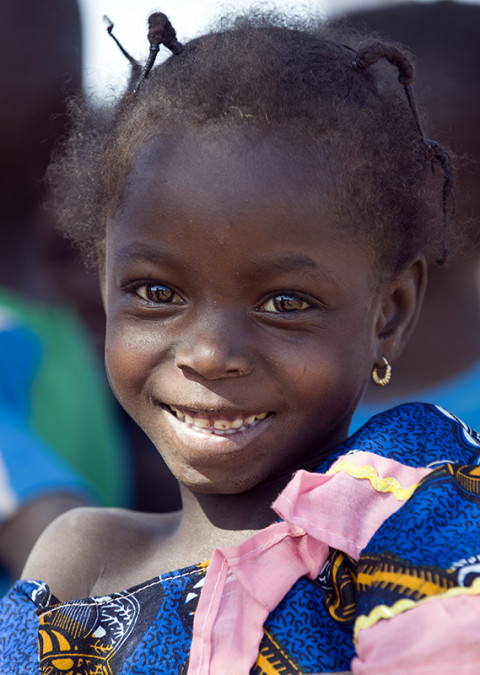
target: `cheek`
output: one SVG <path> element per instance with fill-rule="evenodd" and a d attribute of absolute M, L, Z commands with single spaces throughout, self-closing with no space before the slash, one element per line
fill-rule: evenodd
<path fill-rule="evenodd" d="M 149 336 L 139 332 L 136 327 L 107 323 L 105 354 L 106 371 L 110 384 L 115 395 L 123 407 L 130 413 L 135 398 L 141 394 L 149 374 L 155 366 L 157 355 L 157 341 L 153 341 Z"/>
<path fill-rule="evenodd" d="M 326 414 L 330 411 L 350 411 L 358 402 L 368 381 L 370 370 L 371 357 L 368 344 L 361 340 L 361 335 L 350 334 L 348 341 L 343 338 L 317 341 L 306 345 L 300 342 L 288 361 L 284 360 L 281 372 L 284 379 L 284 390 L 289 390 L 292 396 L 291 401 L 296 410 L 309 417 L 314 422 L 319 410 Z"/>

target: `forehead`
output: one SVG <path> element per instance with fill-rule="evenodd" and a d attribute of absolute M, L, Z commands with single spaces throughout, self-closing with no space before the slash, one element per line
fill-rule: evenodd
<path fill-rule="evenodd" d="M 217 133 L 207 130 L 197 133 L 187 132 L 181 135 L 153 139 L 140 147 L 133 164 L 130 181 L 140 181 L 155 182 L 155 174 L 164 176 L 164 183 L 171 191 L 178 189 L 195 197 L 214 191 L 235 202 L 254 197 L 258 200 L 262 195 L 271 199 L 282 193 L 286 187 L 293 191 L 307 191 L 310 186 L 314 163 L 307 148 L 291 144 L 274 135 L 265 137 L 259 134 L 244 136 L 234 128 L 227 132 Z"/>
<path fill-rule="evenodd" d="M 331 197 L 331 180 L 323 163 L 314 164 L 310 151 L 277 138 L 243 138 L 233 132 L 229 137 L 210 134 L 156 138 L 139 149 L 123 191 L 119 206 L 107 225 L 107 268 L 116 261 L 145 258 L 169 260 L 193 270 L 208 269 L 211 279 L 248 279 L 251 270 L 266 269 L 277 270 L 286 262 L 287 266 L 308 259 L 307 267 L 321 269 L 327 274 L 344 278 L 351 284 L 362 276 L 369 287 L 376 282 L 374 253 L 361 236 L 345 231 L 337 213 L 335 201 Z"/>
<path fill-rule="evenodd" d="M 288 236 L 293 237 L 295 231 L 310 229 L 314 231 L 330 229 L 332 235 L 339 236 L 343 233 L 335 202 L 328 195 L 332 195 L 331 180 L 327 165 L 306 146 L 288 142 L 276 134 L 247 136 L 232 128 L 228 133 L 208 131 L 197 133 L 188 132 L 155 137 L 139 146 L 135 154 L 114 221 L 122 214 L 122 221 L 129 211 L 131 216 L 140 211 L 156 210 L 158 220 L 167 219 L 172 223 L 180 211 L 185 212 L 189 210 L 198 215 L 205 209 L 218 216 L 218 223 L 226 228 L 242 218 L 248 210 L 254 221 L 256 215 L 264 222 L 274 220 L 279 236 L 283 221 L 288 221 Z"/>
<path fill-rule="evenodd" d="M 182 242 L 185 249 L 196 247 L 199 255 L 213 256 L 211 242 L 230 243 L 238 252 L 238 258 L 250 253 L 251 241 L 257 242 L 259 251 L 269 249 L 273 257 L 275 251 L 290 249 L 301 255 L 315 246 L 345 249 L 346 245 L 367 251 L 366 259 L 372 259 L 372 253 L 360 236 L 346 232 L 339 216 L 327 163 L 303 145 L 294 144 L 277 135 L 247 136 L 234 129 L 228 135 L 208 132 L 179 134 L 154 138 L 140 146 L 136 155 L 117 210 L 107 225 L 107 249 L 134 244 L 141 238 L 162 246 L 173 240 Z"/>

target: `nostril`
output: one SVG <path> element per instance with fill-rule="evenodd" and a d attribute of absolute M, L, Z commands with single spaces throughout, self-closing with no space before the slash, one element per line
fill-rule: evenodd
<path fill-rule="evenodd" d="M 242 370 L 239 368 L 232 368 L 226 371 L 226 373 L 227 375 L 235 377 L 239 377 L 245 375 L 246 373 Z"/>
<path fill-rule="evenodd" d="M 227 349 L 208 349 L 198 343 L 190 349 L 183 349 L 178 351 L 176 357 L 176 366 L 186 374 L 197 374 L 206 379 L 236 378 L 241 377 L 247 374 L 251 371 L 252 366 L 249 358 L 241 354 L 237 354 L 229 353 Z"/>

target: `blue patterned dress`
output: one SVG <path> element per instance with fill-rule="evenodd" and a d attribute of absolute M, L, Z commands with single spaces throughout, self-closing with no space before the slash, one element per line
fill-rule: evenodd
<path fill-rule="evenodd" d="M 323 474 L 339 456 L 360 450 L 388 458 L 409 467 L 428 467 L 432 470 L 399 509 L 384 521 L 356 560 L 333 548 L 317 579 L 300 578 L 266 620 L 257 661 L 251 672 L 257 675 L 335 672 L 349 671 L 355 653 L 354 630 L 356 617 L 373 617 L 379 607 L 396 608 L 405 600 L 411 607 L 434 595 L 442 596 L 475 589 L 480 577 L 480 436 L 437 406 L 425 404 L 407 404 L 378 415 L 349 439 L 318 468 Z M 0 672 L 13 674 L 70 675 L 126 675 L 179 674 L 187 672 L 193 619 L 208 563 L 204 563 L 157 577 L 128 590 L 109 595 L 59 603 L 44 583 L 20 580 L 3 600 L 0 613 Z"/>

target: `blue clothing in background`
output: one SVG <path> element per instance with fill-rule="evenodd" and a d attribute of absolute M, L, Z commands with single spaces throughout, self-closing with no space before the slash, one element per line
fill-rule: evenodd
<path fill-rule="evenodd" d="M 436 386 L 417 391 L 409 401 L 425 401 L 441 406 L 455 415 L 473 429 L 480 430 L 480 360 L 466 370 Z M 374 415 L 395 406 L 408 402 L 405 398 L 396 398 L 392 399 L 386 399 L 383 405 L 380 400 L 373 403 L 362 400 L 353 417 L 350 433 L 353 433 L 370 419 Z"/>

